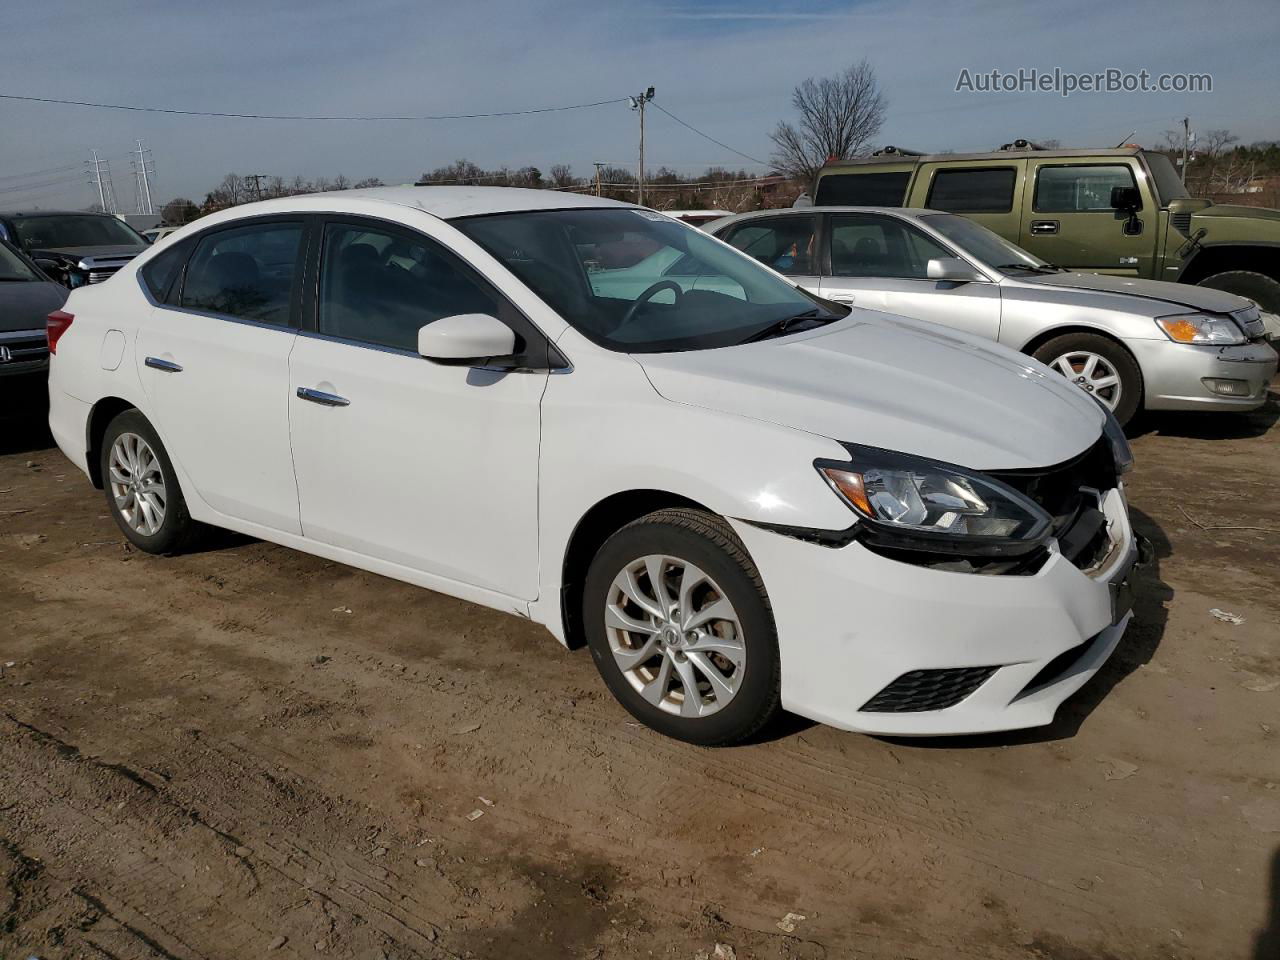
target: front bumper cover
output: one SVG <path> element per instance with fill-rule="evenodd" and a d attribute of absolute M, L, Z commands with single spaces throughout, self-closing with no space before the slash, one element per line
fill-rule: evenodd
<path fill-rule="evenodd" d="M 757 564 L 770 597 L 778 632 L 782 674 L 782 704 L 790 711 L 839 728 L 877 734 L 932 736 L 1008 730 L 1050 724 L 1060 704 L 1088 681 L 1114 651 L 1131 619 L 1129 580 L 1143 554 L 1131 527 L 1122 488 L 1115 488 L 1100 498 L 1113 547 L 1097 570 L 1083 572 L 1056 550 L 1033 576 L 1007 576 L 949 572 L 887 559 L 854 542 L 836 549 L 786 536 L 737 521 L 732 523 Z M 896 680 L 913 671 L 996 667 L 973 692 L 946 708 L 908 712 L 878 712 L 861 709 Z"/>

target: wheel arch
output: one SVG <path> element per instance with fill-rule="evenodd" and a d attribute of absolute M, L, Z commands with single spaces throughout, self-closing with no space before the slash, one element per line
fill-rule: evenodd
<path fill-rule="evenodd" d="M 1280 247 L 1244 244 L 1203 245 L 1195 255 L 1184 267 L 1178 277 L 1178 282 L 1194 284 L 1217 273 L 1240 270 L 1260 273 L 1280 282 Z"/>
<path fill-rule="evenodd" d="M 127 410 L 136 409 L 136 404 L 117 396 L 110 396 L 98 400 L 91 409 L 86 426 L 86 441 L 87 463 L 90 479 L 96 489 L 102 489 L 104 485 L 101 469 L 101 445 L 108 425 L 117 415 Z"/>
<path fill-rule="evenodd" d="M 560 609 L 566 647 L 576 649 L 585 645 L 586 641 L 581 616 L 581 593 L 590 563 L 604 542 L 615 532 L 635 520 L 657 510 L 682 507 L 696 509 L 718 517 L 715 511 L 691 498 L 660 489 L 634 489 L 614 493 L 597 502 L 584 513 L 572 531 L 561 564 Z"/>

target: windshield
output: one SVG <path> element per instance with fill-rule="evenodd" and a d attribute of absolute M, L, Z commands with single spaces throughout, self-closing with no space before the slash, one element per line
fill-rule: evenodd
<path fill-rule="evenodd" d="M 704 349 L 741 343 L 769 329 L 787 330 L 784 321 L 804 315 L 805 319 L 831 319 L 842 314 L 702 232 L 648 210 L 603 208 L 515 213 L 458 219 L 453 224 L 503 263 L 569 323 L 598 344 L 622 352 L 659 352 Z"/>
<path fill-rule="evenodd" d="M 1046 262 L 1003 238 L 987 228 L 965 217 L 949 214 L 932 214 L 921 217 L 925 224 L 952 241 L 964 252 L 988 266 L 1010 274 L 1022 271 L 1033 271 L 1046 266 Z"/>
<path fill-rule="evenodd" d="M 1144 153 L 1143 157 L 1153 177 L 1159 196 L 1160 205 L 1167 205 L 1171 200 L 1186 198 L 1190 195 L 1169 157 L 1159 153 Z"/>
<path fill-rule="evenodd" d="M 14 221 L 14 227 L 23 247 L 27 249 L 53 249 L 60 248 L 122 245 L 145 246 L 147 241 L 124 222 L 112 216 L 74 215 L 20 217 Z"/>
<path fill-rule="evenodd" d="M 0 243 L 0 282 L 23 281 L 37 281 L 42 279 L 20 256 L 5 244 Z"/>

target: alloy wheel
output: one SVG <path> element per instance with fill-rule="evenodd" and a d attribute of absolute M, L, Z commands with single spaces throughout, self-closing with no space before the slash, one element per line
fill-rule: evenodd
<path fill-rule="evenodd" d="M 648 555 L 631 562 L 613 579 L 605 604 L 605 625 L 610 650 L 623 676 L 646 701 L 665 712 L 688 718 L 705 717 L 726 707 L 738 692 L 745 671 L 746 650 L 740 618 L 726 595 L 708 574 L 686 560 L 666 555 Z"/>
<path fill-rule="evenodd" d="M 1118 407 L 1123 389 L 1119 373 L 1105 357 L 1088 351 L 1074 351 L 1058 357 L 1049 365 L 1086 392 L 1095 397 L 1113 411 Z"/>
<path fill-rule="evenodd" d="M 112 445 L 108 465 L 110 489 L 117 509 L 125 521 L 133 530 L 145 536 L 154 536 L 164 523 L 167 500 L 165 480 L 159 459 L 147 441 L 137 434 L 125 432 L 119 435 Z"/>

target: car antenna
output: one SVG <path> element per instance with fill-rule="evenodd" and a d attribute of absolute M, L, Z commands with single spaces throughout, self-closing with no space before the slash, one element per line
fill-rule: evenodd
<path fill-rule="evenodd" d="M 1116 145 L 1115 150 L 1125 146 L 1125 144 L 1130 140 L 1128 139 L 1136 134 L 1136 129 L 1129 134 L 1125 137 Z"/>

